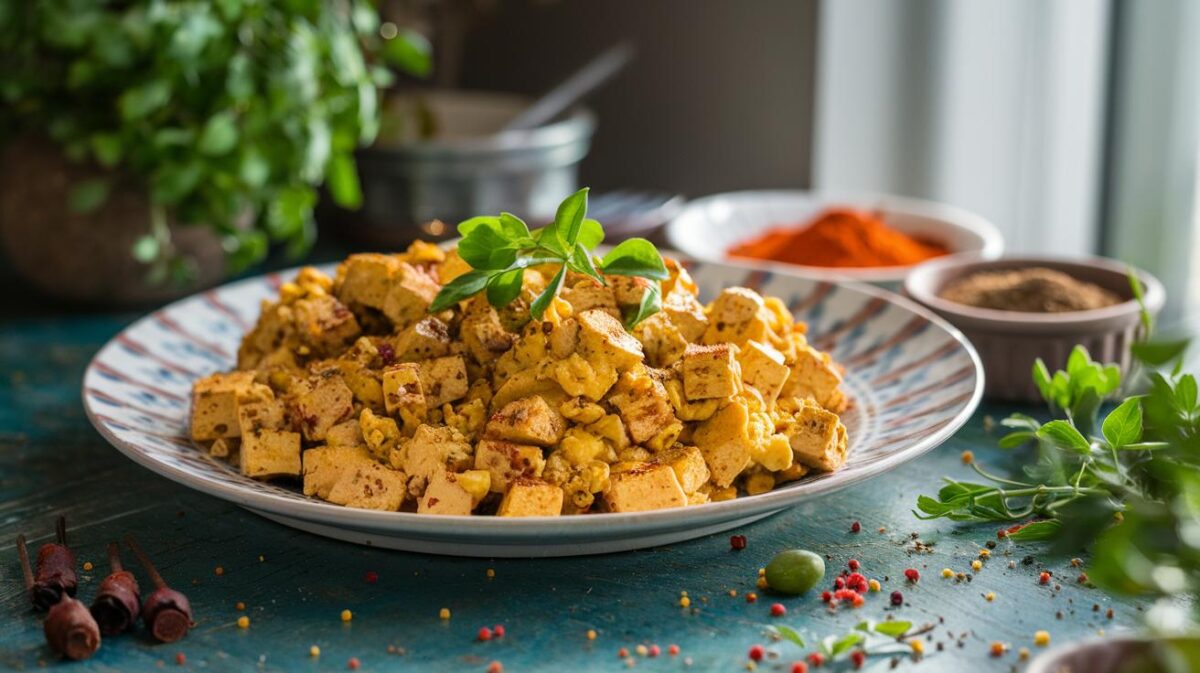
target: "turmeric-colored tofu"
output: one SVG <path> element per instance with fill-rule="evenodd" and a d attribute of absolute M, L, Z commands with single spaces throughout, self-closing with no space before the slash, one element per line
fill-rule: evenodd
<path fill-rule="evenodd" d="M 404 328 L 426 316 L 430 305 L 440 289 L 439 285 L 428 275 L 409 264 L 400 262 L 392 279 L 391 285 L 383 303 L 382 310 L 385 316 L 398 328 Z"/>
<path fill-rule="evenodd" d="M 778 398 L 792 370 L 784 362 L 784 355 L 770 345 L 754 341 L 748 341 L 738 354 L 737 359 L 740 366 L 743 383 L 757 389 L 768 405 L 773 404 Z"/>
<path fill-rule="evenodd" d="M 471 494 L 459 482 L 458 475 L 443 471 L 432 477 L 424 493 L 418 500 L 418 514 L 447 515 L 470 515 L 474 504 Z"/>
<path fill-rule="evenodd" d="M 241 433 L 237 413 L 237 398 L 249 391 L 254 383 L 254 372 L 236 371 L 228 373 L 217 373 L 196 381 L 193 387 L 193 399 L 191 425 L 191 437 L 197 441 L 206 441 L 221 438 L 237 438 Z"/>
<path fill-rule="evenodd" d="M 346 306 L 330 295 L 320 295 L 297 300 L 292 305 L 297 334 L 305 344 L 317 353 L 337 353 L 356 340 L 361 332 L 355 316 Z"/>
<path fill-rule="evenodd" d="M 675 290 L 665 294 L 662 301 L 662 311 L 678 330 L 680 335 L 689 342 L 695 342 L 701 339 L 708 327 L 708 319 L 705 313 L 704 308 L 695 295 L 683 290 Z"/>
<path fill-rule="evenodd" d="M 368 463 L 360 463 L 346 469 L 329 491 L 328 500 L 333 503 L 350 507 L 387 511 L 397 511 L 404 501 L 406 490 L 406 474 L 372 461 Z"/>
<path fill-rule="evenodd" d="M 599 401 L 619 379 L 618 369 L 604 358 L 590 361 L 577 352 L 570 354 L 567 358 L 554 363 L 548 374 L 561 390 L 571 396 L 581 396 L 593 401 Z M 495 398 L 500 398 L 507 387 L 521 375 L 517 374 L 498 391 Z M 528 375 L 535 380 L 539 380 L 537 371 L 529 370 Z"/>
<path fill-rule="evenodd" d="M 346 359 L 338 359 L 337 368 L 342 376 L 344 382 L 351 391 L 355 399 L 367 407 L 379 411 L 384 410 L 384 399 L 382 387 L 378 372 L 369 368 L 360 362 Z"/>
<path fill-rule="evenodd" d="M 401 362 L 412 362 L 442 357 L 451 354 L 451 342 L 448 325 L 435 316 L 425 316 L 402 330 L 398 335 L 391 340 L 394 345 L 394 359 Z"/>
<path fill-rule="evenodd" d="M 385 407 L 389 414 L 397 414 L 402 409 L 419 410 L 422 414 L 426 408 L 425 397 L 420 376 L 421 367 L 418 363 L 407 362 L 388 366 L 382 373 L 382 384 Z"/>
<path fill-rule="evenodd" d="M 307 381 L 305 391 L 296 398 L 295 408 L 299 423 L 306 439 L 313 441 L 323 441 L 329 428 L 350 418 L 353 412 L 353 394 L 340 375 L 334 370 L 327 370 Z"/>
<path fill-rule="evenodd" d="M 749 411 L 742 400 L 734 399 L 727 403 L 712 416 L 698 425 L 692 436 L 692 441 L 700 450 L 711 473 L 711 480 L 717 487 L 724 488 L 730 486 L 734 480 L 751 462 L 752 441 L 749 428 Z"/>
<path fill-rule="evenodd" d="M 680 360 L 689 343 L 665 313 L 659 312 L 648 317 L 635 326 L 632 332 L 636 339 L 642 344 L 647 365 L 659 368 L 669 367 Z"/>
<path fill-rule="evenodd" d="M 847 444 L 845 428 L 836 414 L 814 405 L 809 404 L 802 407 L 795 415 L 793 421 L 785 426 L 784 430 L 797 461 L 813 468 L 828 471 L 839 469 L 845 463 L 847 455 Z"/>
<path fill-rule="evenodd" d="M 542 447 L 514 443 L 500 440 L 482 439 L 475 448 L 474 467 L 478 470 L 487 470 L 491 475 L 490 486 L 491 492 L 504 493 L 512 481 L 524 477 L 540 477 L 546 465 Z"/>
<path fill-rule="evenodd" d="M 301 448 L 300 433 L 262 429 L 243 433 L 241 444 L 241 471 L 243 475 L 255 478 L 267 478 L 288 476 L 299 477 L 301 473 Z"/>
<path fill-rule="evenodd" d="M 505 405 L 489 419 L 485 428 L 485 435 L 489 438 L 498 439 L 521 444 L 531 444 L 541 446 L 552 446 L 560 441 L 566 429 L 566 422 L 558 409 L 553 407 L 541 395 L 516 400 Z"/>
<path fill-rule="evenodd" d="M 220 458 L 230 458 L 233 453 L 237 451 L 239 444 L 239 439 L 220 438 L 213 441 L 209 448 L 209 455 Z"/>
<path fill-rule="evenodd" d="M 766 310 L 764 300 L 758 293 L 746 288 L 735 287 L 725 289 L 710 305 L 708 311 L 708 325 L 702 339 L 703 343 L 710 344 L 729 342 L 740 346 L 749 340 L 766 341 L 770 330 L 770 312 Z"/>
<path fill-rule="evenodd" d="M 654 281 L 634 276 L 612 275 L 606 275 L 605 279 L 618 306 L 629 307 L 638 306 L 641 302 L 645 293 Z"/>
<path fill-rule="evenodd" d="M 811 398 L 823 407 L 835 413 L 845 410 L 846 399 L 840 388 L 842 376 L 827 354 L 821 352 L 807 345 L 797 349 L 797 360 L 792 364 L 790 375 L 784 386 L 782 395 L 788 397 Z"/>
<path fill-rule="evenodd" d="M 511 482 L 497 510 L 497 515 L 507 517 L 556 516 L 561 515 L 563 505 L 564 493 L 560 487 L 533 478 L 519 478 Z"/>
<path fill-rule="evenodd" d="M 454 429 L 443 426 L 437 427 L 424 424 L 418 427 L 413 437 L 403 442 L 400 448 L 392 453 L 391 465 L 402 469 L 412 479 L 426 483 L 437 474 L 448 470 L 456 472 L 471 468 L 473 449 L 463 436 Z"/>
<path fill-rule="evenodd" d="M 378 460 L 385 461 L 389 460 L 393 451 L 399 448 L 404 438 L 400 429 L 395 420 L 388 416 L 376 415 L 369 409 L 363 409 L 360 414 L 358 424 L 365 444 L 373 457 Z"/>
<path fill-rule="evenodd" d="M 665 464 L 652 463 L 626 471 L 612 474 L 607 488 L 604 492 L 604 499 L 610 511 L 617 512 L 635 512 L 686 506 L 688 499 L 672 467 Z"/>
<path fill-rule="evenodd" d="M 731 397 L 739 391 L 741 372 L 735 358 L 739 349 L 731 343 L 708 345 L 689 344 L 683 355 L 682 362 L 682 374 L 685 396 L 690 401 Z"/>
<path fill-rule="evenodd" d="M 446 403 L 464 398 L 469 388 L 469 382 L 465 362 L 461 356 L 455 355 L 420 362 L 420 380 L 427 408 L 437 408 Z"/>
<path fill-rule="evenodd" d="M 579 313 L 576 317 L 579 327 L 579 355 L 590 361 L 606 361 L 619 371 L 623 371 L 643 362 L 643 352 L 641 344 L 625 330 L 621 322 L 605 311 L 598 309 L 592 309 Z"/>
<path fill-rule="evenodd" d="M 685 494 L 692 495 L 710 478 L 710 472 L 705 462 L 702 452 L 696 446 L 681 446 L 657 453 L 654 457 L 654 461 L 670 466 L 674 470 L 679 483 Z"/>
<path fill-rule="evenodd" d="M 325 499 L 329 499 L 329 493 L 345 471 L 370 464 L 374 462 L 365 447 L 320 446 L 304 451 L 302 456 L 303 474 L 303 491 L 305 495 L 316 496 Z"/>
<path fill-rule="evenodd" d="M 353 418 L 330 427 L 326 433 L 326 445 L 333 447 L 361 447 L 366 445 L 359 420 Z"/>
<path fill-rule="evenodd" d="M 397 272 L 400 262 L 395 256 L 375 253 L 351 254 L 339 267 L 334 291 L 339 300 L 350 306 L 360 305 L 378 310 L 382 309 L 391 286 L 393 277 Z"/>
<path fill-rule="evenodd" d="M 636 444 L 643 444 L 670 427 L 677 422 L 665 388 L 662 383 L 650 375 L 645 367 L 638 367 L 624 372 L 607 398 L 609 403 L 617 409 L 630 436 Z"/>
<path fill-rule="evenodd" d="M 480 296 L 472 300 L 462 320 L 459 332 L 461 340 L 475 361 L 481 364 L 491 363 L 512 348 L 517 337 L 502 324 L 496 309 L 486 302 L 486 298 Z"/>
<path fill-rule="evenodd" d="M 276 399 L 269 387 L 259 384 L 255 384 L 252 392 L 239 398 L 237 404 L 238 424 L 243 434 L 265 429 L 272 430 L 282 430 L 287 429 L 287 421 L 286 406 L 282 400 Z"/>
<path fill-rule="evenodd" d="M 582 278 L 569 287 L 564 287 L 561 293 L 561 297 L 570 304 L 575 314 L 594 309 L 605 311 L 617 319 L 621 316 L 614 293 L 612 288 L 603 285 L 591 278 Z"/>

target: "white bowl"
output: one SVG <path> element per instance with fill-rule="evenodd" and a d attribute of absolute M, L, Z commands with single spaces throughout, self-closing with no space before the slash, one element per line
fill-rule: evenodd
<path fill-rule="evenodd" d="M 736 244 L 756 237 L 773 227 L 801 225 L 810 221 L 826 209 L 846 206 L 881 212 L 888 225 L 902 232 L 941 243 L 953 253 L 972 253 L 984 260 L 997 259 L 1003 251 L 1003 238 L 994 225 L 983 217 L 953 206 L 911 198 L 876 194 L 842 194 L 780 190 L 732 192 L 714 195 L 691 201 L 667 227 L 666 234 L 671 247 L 701 260 L 788 271 L 823 280 L 851 280 L 896 286 L 914 265 L 864 268 L 843 268 L 821 267 L 729 257 L 727 250 Z"/>

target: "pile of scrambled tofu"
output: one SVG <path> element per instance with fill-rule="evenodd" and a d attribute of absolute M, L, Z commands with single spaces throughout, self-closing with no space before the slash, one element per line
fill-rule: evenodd
<path fill-rule="evenodd" d="M 628 331 L 621 322 L 622 311 L 639 304 L 649 281 L 612 275 L 605 286 L 586 276 L 571 274 L 541 320 L 531 320 L 529 305 L 557 269 L 529 269 L 519 298 L 497 310 L 482 294 L 435 315 L 428 310 L 441 285 L 470 270 L 455 252 L 418 242 L 402 254 L 352 254 L 331 278 L 309 267 L 281 286 L 278 300 L 264 302 L 261 317 L 239 346 L 237 371 L 212 375 L 194 382 L 191 436 L 251 478 L 301 480 L 304 494 L 349 507 L 448 515 L 548 516 L 602 512 L 631 512 L 695 505 L 762 493 L 814 471 L 835 471 L 846 462 L 847 432 L 838 415 L 846 406 L 840 367 L 806 342 L 805 331 L 780 300 L 739 286 L 723 290 L 707 307 L 698 300 L 696 286 L 684 268 L 668 259 L 669 279 L 662 282 L 663 309 Z"/>

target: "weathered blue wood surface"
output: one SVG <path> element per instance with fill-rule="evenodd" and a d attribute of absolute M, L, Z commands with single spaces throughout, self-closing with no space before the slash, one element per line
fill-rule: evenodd
<path fill-rule="evenodd" d="M 787 670 L 803 651 L 787 642 L 772 643 L 763 635 L 765 624 L 787 624 L 813 639 L 844 631 L 861 619 L 895 618 L 935 624 L 922 663 L 900 660 L 901 671 L 1007 671 L 1019 666 L 1015 650 L 1032 644 L 1034 631 L 1048 629 L 1056 644 L 1137 625 L 1141 614 L 1137 605 L 1076 584 L 1068 558 L 1002 544 L 970 584 L 941 579 L 941 567 L 965 571 L 996 527 L 957 527 L 946 522 L 921 522 L 909 512 L 918 493 L 930 491 L 939 475 L 969 475 L 958 456 L 966 448 L 997 469 L 1014 469 L 1018 459 L 997 449 L 982 428 L 983 413 L 1002 414 L 1002 409 L 985 409 L 947 445 L 889 475 L 745 528 L 749 548 L 734 553 L 725 534 L 641 552 L 558 560 L 469 560 L 378 550 L 331 541 L 276 525 L 216 499 L 194 493 L 141 469 L 105 444 L 86 421 L 79 400 L 79 381 L 89 356 L 134 316 L 101 314 L 10 318 L 0 322 L 0 670 L 26 670 L 60 666 L 79 671 L 293 671 L 346 670 L 349 657 L 360 658 L 363 671 L 482 671 L 495 659 L 508 670 L 624 670 L 618 648 L 657 643 L 664 653 L 656 659 L 636 657 L 635 669 L 660 671 L 693 670 L 744 670 L 747 648 L 760 642 L 779 657 L 764 660 L 758 670 Z M 106 640 L 96 658 L 81 664 L 59 664 L 44 645 L 39 617 L 28 608 L 12 540 L 22 531 L 38 544 L 48 537 L 56 514 L 67 515 L 80 562 L 91 561 L 97 568 L 81 574 L 80 597 L 89 601 L 105 571 L 103 545 L 133 531 L 170 581 L 190 595 L 197 624 L 188 638 L 174 645 L 153 645 L 142 633 Z M 756 572 L 776 550 L 799 546 L 830 555 L 829 577 L 853 557 L 861 560 L 869 577 L 885 578 L 883 593 L 870 595 L 864 608 L 828 612 L 815 595 L 780 599 L 761 594 L 756 604 L 743 599 L 755 586 Z M 475 642 L 478 628 L 501 623 L 508 633 L 501 641 Z M 1037 574 L 1044 566 L 1063 580 L 1060 592 L 1037 584 Z M 987 655 L 992 640 L 1007 642 L 1013 650 L 1000 660 Z M 917 567 L 924 576 L 915 587 L 901 580 L 905 567 Z M 865 670 L 890 670 L 889 657 L 872 658 Z M 932 553 L 914 553 L 911 533 L 932 546 Z M 891 609 L 887 595 L 899 588 L 907 605 Z M 775 599 L 789 608 L 782 620 L 768 616 Z M 693 610 L 679 608 L 680 591 L 688 591 Z M 242 613 L 252 620 L 248 630 L 235 626 Z M 338 616 L 348 607 L 355 615 L 347 625 Z M 680 645 L 680 656 L 666 656 L 668 644 Z M 848 532 L 853 520 L 862 521 L 862 533 Z M 453 611 L 447 622 L 437 616 L 443 606 Z M 1038 556 L 1031 566 L 1019 563 L 1030 552 Z M 379 574 L 374 585 L 363 579 L 369 570 Z M 310 645 L 320 646 L 320 658 L 309 657 Z M 584 635 L 591 628 L 600 634 L 593 643 Z M 175 663 L 178 651 L 187 655 L 182 668 Z"/>

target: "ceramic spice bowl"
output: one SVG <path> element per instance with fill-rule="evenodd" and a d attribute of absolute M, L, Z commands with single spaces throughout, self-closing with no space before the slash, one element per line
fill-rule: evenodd
<path fill-rule="evenodd" d="M 994 400 L 1041 402 L 1041 396 L 1032 380 L 1031 371 L 1034 361 L 1040 356 L 1051 371 L 1064 368 L 1069 354 L 1076 344 L 1085 346 L 1095 361 L 1119 363 L 1123 373 L 1128 370 L 1131 360 L 1130 346 L 1141 333 L 1139 309 L 1128 280 L 1126 264 L 1101 258 L 1015 257 L 989 261 L 958 255 L 936 259 L 915 267 L 905 280 L 905 292 L 946 319 L 963 332 L 977 349 L 985 369 L 985 396 Z M 1043 267 L 1063 272 L 1080 281 L 1093 283 L 1114 293 L 1125 301 L 1105 308 L 1059 313 L 1035 313 L 978 308 L 950 301 L 939 296 L 943 289 L 954 280 L 982 271 L 1010 271 L 1032 267 Z M 1164 304 L 1165 292 L 1160 282 L 1148 273 L 1138 270 L 1146 305 L 1151 314 L 1157 314 Z"/>

